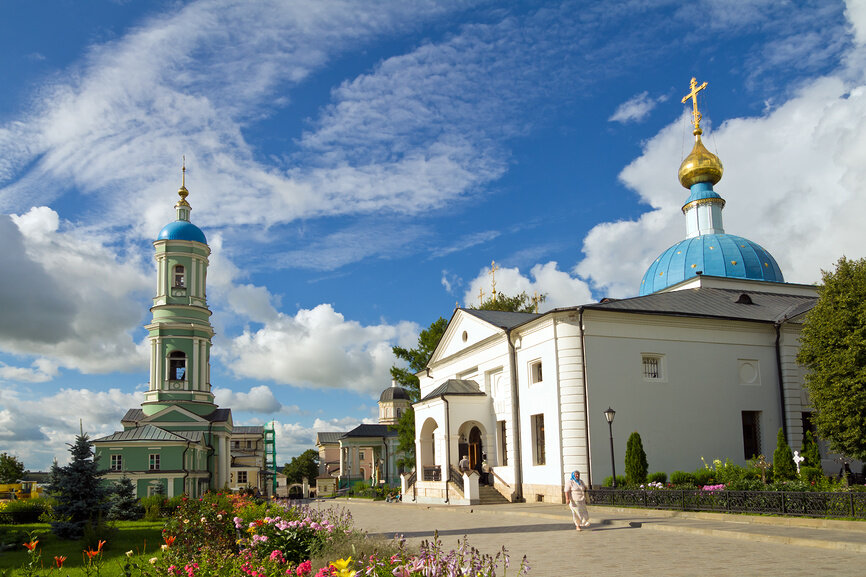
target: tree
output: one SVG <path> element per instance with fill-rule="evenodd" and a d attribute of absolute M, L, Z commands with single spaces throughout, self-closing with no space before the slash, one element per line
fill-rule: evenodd
<path fill-rule="evenodd" d="M 495 298 L 491 297 L 485 300 L 477 307 L 468 307 L 477 310 L 492 310 L 510 312 L 518 312 L 531 313 L 536 312 L 536 304 L 541 305 L 546 299 L 546 295 L 538 295 L 534 300 L 524 291 L 513 297 L 501 292 L 497 294 Z"/>
<path fill-rule="evenodd" d="M 14 456 L 4 452 L 0 454 L 0 483 L 14 483 L 22 479 L 25 472 L 24 466 L 21 460 Z"/>
<path fill-rule="evenodd" d="M 818 445 L 810 429 L 805 431 L 800 455 L 804 460 L 802 466 L 821 468 L 821 459 Z"/>
<path fill-rule="evenodd" d="M 851 458 L 866 460 L 866 259 L 852 260 L 842 257 L 836 264 L 836 270 L 832 272 L 822 271 L 823 285 L 818 289 L 819 297 L 816 304 L 807 315 L 800 336 L 801 347 L 796 360 L 808 369 L 804 382 L 814 409 L 813 420 L 819 437 L 828 441 L 832 450 Z"/>
<path fill-rule="evenodd" d="M 108 516 L 109 520 L 137 520 L 141 518 L 144 512 L 136 496 L 135 488 L 131 480 L 124 475 L 115 485 L 110 500 L 110 508 Z"/>
<path fill-rule="evenodd" d="M 648 469 L 648 464 L 646 456 L 639 433 L 633 432 L 628 439 L 625 458 L 626 483 L 629 485 L 635 485 L 647 482 L 646 481 Z"/>
<path fill-rule="evenodd" d="M 283 473 L 287 478 L 287 483 L 291 484 L 296 483 L 301 483 L 305 476 L 311 484 L 315 482 L 316 477 L 318 476 L 319 464 L 319 455 L 317 451 L 313 449 L 308 449 L 298 456 L 292 458 L 291 462 L 286 464 L 283 469 Z"/>
<path fill-rule="evenodd" d="M 793 454 L 785 439 L 782 427 L 780 428 L 777 435 L 777 446 L 773 455 L 773 478 L 775 482 L 793 479 L 796 477 L 795 465 L 793 461 Z"/>
<path fill-rule="evenodd" d="M 99 467 L 99 459 L 93 451 L 93 444 L 89 439 L 87 434 L 82 432 L 70 446 L 71 460 L 69 464 L 52 470 L 52 484 L 48 489 L 56 498 L 54 509 L 55 515 L 59 520 L 52 523 L 52 532 L 62 539 L 77 539 L 82 536 L 85 524 L 89 522 L 98 522 L 108 511 L 110 504 L 108 499 L 110 491 L 103 483 L 102 476 L 107 472 Z"/>

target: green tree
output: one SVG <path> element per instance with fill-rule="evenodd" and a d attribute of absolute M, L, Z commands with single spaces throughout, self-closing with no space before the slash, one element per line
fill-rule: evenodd
<path fill-rule="evenodd" d="M 782 428 L 780 428 L 777 435 L 777 445 L 773 455 L 773 477 L 775 482 L 793 479 L 796 477 L 796 472 L 795 465 L 793 461 L 793 454 L 789 446 L 786 441 Z"/>
<path fill-rule="evenodd" d="M 99 468 L 99 459 L 93 451 L 93 444 L 89 439 L 87 434 L 82 432 L 70 446 L 71 459 L 69 464 L 52 470 L 52 484 L 48 489 L 55 497 L 54 513 L 58 520 L 52 523 L 52 532 L 62 539 L 77 539 L 81 537 L 86 523 L 98 523 L 108 511 L 110 505 L 108 497 L 111 491 L 102 483 L 102 478 L 106 471 Z"/>
<path fill-rule="evenodd" d="M 138 520 L 143 516 L 144 511 L 137 498 L 135 488 L 131 480 L 124 475 L 115 485 L 110 500 L 110 507 L 108 515 L 109 520 Z"/>
<path fill-rule="evenodd" d="M 821 461 L 819 447 L 811 431 L 805 430 L 800 456 L 804 459 L 802 466 L 821 468 Z"/>
<path fill-rule="evenodd" d="M 319 465 L 319 455 L 317 451 L 313 449 L 308 449 L 298 456 L 292 458 L 291 462 L 286 464 L 283 469 L 283 473 L 287 478 L 287 483 L 291 484 L 296 483 L 301 483 L 305 476 L 310 484 L 315 484 L 315 480 L 318 475 Z"/>
<path fill-rule="evenodd" d="M 24 466 L 21 460 L 14 456 L 4 452 L 0 454 L 0 483 L 14 483 L 22 479 L 25 472 Z"/>
<path fill-rule="evenodd" d="M 642 445 L 642 441 L 639 433 L 633 432 L 628 439 L 625 457 L 625 463 L 626 481 L 628 485 L 636 485 L 646 482 L 648 467 L 647 457 Z"/>
<path fill-rule="evenodd" d="M 797 359 L 807 370 L 805 384 L 814 409 L 813 418 L 819 437 L 828 441 L 831 449 L 848 457 L 866 461 L 866 259 L 852 260 L 842 257 L 836 264 L 836 270 L 832 272 L 822 271 L 823 285 L 818 290 L 819 297 L 817 303 L 807 314 L 800 338 L 801 347 Z"/>
<path fill-rule="evenodd" d="M 536 304 L 541 305 L 546 299 L 546 295 L 539 295 L 534 299 L 524 291 L 515 296 L 509 296 L 504 293 L 497 293 L 496 298 L 491 297 L 483 301 L 478 307 L 468 307 L 477 310 L 491 310 L 511 312 L 518 312 L 531 313 L 536 312 Z"/>

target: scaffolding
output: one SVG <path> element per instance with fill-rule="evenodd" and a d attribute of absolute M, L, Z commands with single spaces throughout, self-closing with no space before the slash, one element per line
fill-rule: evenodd
<path fill-rule="evenodd" d="M 274 420 L 264 426 L 265 469 L 266 477 L 270 477 L 270 495 L 275 497 L 277 494 L 278 481 L 277 476 L 277 469 L 276 450 Z"/>

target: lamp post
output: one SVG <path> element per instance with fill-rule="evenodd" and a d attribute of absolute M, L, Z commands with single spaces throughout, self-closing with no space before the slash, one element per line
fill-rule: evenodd
<path fill-rule="evenodd" d="M 614 419 L 615 415 L 615 411 L 609 407 L 605 412 L 604 410 L 604 415 L 609 425 L 610 437 L 611 458 L 612 470 L 612 487 L 616 489 L 616 480 L 615 463 L 614 448 L 612 430 L 612 423 Z"/>

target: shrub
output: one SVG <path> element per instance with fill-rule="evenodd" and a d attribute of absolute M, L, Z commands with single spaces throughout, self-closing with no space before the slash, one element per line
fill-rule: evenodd
<path fill-rule="evenodd" d="M 624 487 L 627 485 L 626 478 L 624 475 L 617 475 L 616 478 L 618 488 Z M 609 476 L 604 479 L 603 486 L 608 487 L 612 487 L 613 477 Z"/>
<path fill-rule="evenodd" d="M 818 445 L 811 431 L 806 430 L 804 436 L 800 454 L 803 459 L 802 466 L 803 466 L 821 469 L 821 459 Z"/>
<path fill-rule="evenodd" d="M 34 523 L 38 521 L 40 517 L 46 514 L 50 515 L 52 511 L 51 501 L 47 498 L 36 498 L 34 499 L 25 499 L 6 502 L 0 512 L 0 523 L 9 524 L 19 524 Z"/>
<path fill-rule="evenodd" d="M 807 484 L 811 486 L 817 486 L 821 485 L 824 478 L 824 474 L 822 469 L 810 466 L 800 466 L 800 479 Z"/>
<path fill-rule="evenodd" d="M 705 485 L 712 484 L 716 481 L 715 472 L 713 469 L 701 468 L 703 469 L 697 469 L 693 474 L 694 484 L 702 486 Z"/>
<path fill-rule="evenodd" d="M 633 432 L 628 438 L 625 459 L 626 478 L 629 485 L 638 485 L 646 482 L 647 478 L 648 464 L 646 456 L 639 433 Z"/>
<path fill-rule="evenodd" d="M 673 485 L 696 485 L 694 474 L 682 471 L 673 471 L 670 478 Z"/>
<path fill-rule="evenodd" d="M 787 481 L 796 478 L 796 472 L 793 460 L 793 454 L 784 437 L 783 429 L 780 428 L 777 435 L 777 446 L 773 455 L 773 477 L 775 482 Z"/>
<path fill-rule="evenodd" d="M 135 496 L 135 488 L 132 482 L 128 477 L 124 476 L 116 484 L 110 499 L 110 507 L 108 517 L 111 520 L 139 520 L 143 515 L 144 511 Z"/>
<path fill-rule="evenodd" d="M 658 471 L 660 472 L 655 472 L 648 475 L 647 478 L 648 482 L 655 482 L 665 484 L 667 481 L 667 474 L 664 472 Z"/>

